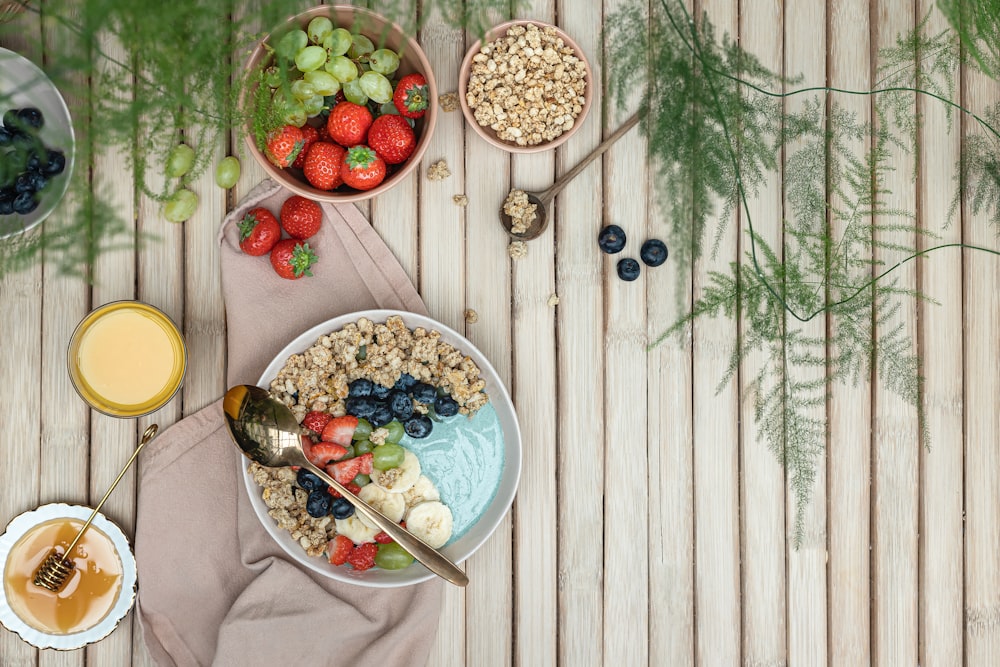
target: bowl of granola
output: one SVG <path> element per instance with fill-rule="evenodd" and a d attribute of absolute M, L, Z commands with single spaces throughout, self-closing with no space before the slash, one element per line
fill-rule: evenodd
<path fill-rule="evenodd" d="M 532 153 L 553 149 L 566 141 L 576 132 L 588 113 L 592 102 L 593 73 L 582 49 L 570 36 L 554 25 L 534 20 L 515 20 L 499 24 L 491 29 L 469 49 L 460 67 L 458 98 L 467 122 L 485 141 L 511 153 Z"/>
<path fill-rule="evenodd" d="M 489 361 L 463 335 L 425 316 L 405 312 L 374 310 L 347 314 L 316 325 L 292 341 L 270 362 L 257 383 L 290 408 L 303 430 L 305 455 L 353 492 L 458 564 L 468 558 L 491 536 L 511 506 L 520 475 L 521 448 L 519 427 L 510 397 Z M 262 467 L 241 457 L 239 462 L 250 501 L 262 525 L 293 561 L 328 578 L 370 587 L 400 587 L 429 580 L 435 576 L 373 525 L 355 513 L 350 504 L 309 471 Z"/>

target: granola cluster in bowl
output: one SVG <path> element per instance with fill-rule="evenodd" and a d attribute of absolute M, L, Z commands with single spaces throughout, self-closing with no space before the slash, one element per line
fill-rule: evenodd
<path fill-rule="evenodd" d="M 257 383 L 291 408 L 313 445 L 306 444 L 307 454 L 334 452 L 326 471 L 340 481 L 356 477 L 362 486 L 351 490 L 386 514 L 406 522 L 408 528 L 457 563 L 469 557 L 491 535 L 511 505 L 520 473 L 520 434 L 510 397 L 486 358 L 460 334 L 422 315 L 389 311 L 365 311 L 331 319 L 301 334 L 278 354 Z M 419 562 L 395 567 L 389 562 L 393 546 L 357 516 L 343 516 L 317 477 L 287 468 L 265 468 L 241 459 L 247 493 L 261 523 L 293 561 L 331 578 L 368 586 L 385 587 L 409 585 L 434 577 Z M 395 448 L 405 451 L 405 459 L 388 472 L 379 469 L 379 451 Z M 373 405 L 384 411 L 391 400 L 396 415 L 373 414 Z M 352 450 L 341 461 L 339 441 Z M 346 441 L 335 437 L 347 423 Z"/>

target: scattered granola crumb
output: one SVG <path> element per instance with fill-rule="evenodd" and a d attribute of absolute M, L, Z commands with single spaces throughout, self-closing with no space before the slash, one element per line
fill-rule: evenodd
<path fill-rule="evenodd" d="M 442 180 L 450 176 L 451 173 L 445 160 L 442 159 L 430 165 L 428 169 L 427 176 L 428 180 L 435 181 Z"/>
<path fill-rule="evenodd" d="M 455 204 L 461 207 L 466 207 L 468 204 L 468 197 L 464 194 L 455 194 L 452 199 Z"/>
<path fill-rule="evenodd" d="M 451 112 L 456 110 L 459 105 L 458 92 L 448 92 L 450 93 L 445 93 L 439 96 L 439 103 L 443 112 Z"/>
<path fill-rule="evenodd" d="M 475 310 L 471 309 L 466 309 L 464 315 L 466 322 L 472 324 L 478 322 L 478 314 Z"/>
<path fill-rule="evenodd" d="M 547 300 L 547 305 L 553 308 L 559 304 L 560 300 L 557 294 L 553 293 Z"/>
<path fill-rule="evenodd" d="M 518 259 L 525 257 L 528 250 L 526 242 L 518 240 L 515 240 L 510 243 L 508 247 L 508 253 L 511 258 Z"/>
<path fill-rule="evenodd" d="M 537 205 L 530 202 L 526 192 L 519 189 L 512 189 L 503 204 L 503 210 L 511 219 L 511 233 L 517 235 L 522 235 L 528 230 L 536 218 Z"/>

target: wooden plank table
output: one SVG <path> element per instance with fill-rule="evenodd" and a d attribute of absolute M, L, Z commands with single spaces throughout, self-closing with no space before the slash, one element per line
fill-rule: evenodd
<path fill-rule="evenodd" d="M 469 588 L 448 590 L 431 666 L 705 665 L 982 666 L 1000 664 L 1000 442 L 997 257 L 952 251 L 906 266 L 900 286 L 921 289 L 940 304 L 911 302 L 901 317 L 922 359 L 931 449 L 920 447 L 916 412 L 879 381 L 834 387 L 814 416 L 827 422 L 827 446 L 805 514 L 802 544 L 793 546 L 794 496 L 782 469 L 760 438 L 744 385 L 765 360 L 750 356 L 731 382 L 717 389 L 741 323 L 700 319 L 680 336 L 647 350 L 647 345 L 703 293 L 706 270 L 724 269 L 748 250 L 740 214 L 734 213 L 713 257 L 701 258 L 683 286 L 689 303 L 676 303 L 676 274 L 665 266 L 626 284 L 615 276 L 615 259 L 599 252 L 595 234 L 605 223 L 622 225 L 633 243 L 667 234 L 656 207 L 654 171 L 641 158 L 646 140 L 632 131 L 557 198 L 553 223 L 523 259 L 511 260 L 495 213 L 510 188 L 543 189 L 611 133 L 627 114 L 604 112 L 599 89 L 592 112 L 572 140 L 554 152 L 515 157 L 485 144 L 464 122 L 460 112 L 443 113 L 422 168 L 391 192 L 361 207 L 415 282 L 432 316 L 467 335 L 490 359 L 510 389 L 521 420 L 525 459 L 519 493 L 508 519 L 468 564 Z M 106 252 L 94 266 L 94 286 L 57 275 L 44 261 L 0 283 L 0 523 L 46 501 L 95 502 L 150 422 L 167 426 L 218 398 L 224 390 L 225 327 L 216 239 L 218 221 L 264 174 L 247 158 L 235 193 L 223 195 L 208 173 L 191 187 L 202 195 L 197 216 L 181 226 L 164 222 L 157 203 L 134 191 L 128 167 L 115 155 L 99 155 L 92 164 L 94 181 L 123 211 L 135 211 L 135 230 L 160 237 L 140 249 Z M 706 0 L 693 5 L 772 69 L 822 84 L 865 89 L 871 85 L 873 53 L 930 13 L 933 30 L 947 26 L 929 0 L 743 0 Z M 63 360 L 70 332 L 88 310 L 116 299 L 138 299 L 157 305 L 182 326 L 191 358 L 182 394 L 158 413 L 135 421 L 111 419 L 86 409 L 71 388 Z M 925 121 L 917 180 L 906 177 L 910 156 L 894 155 L 893 203 L 917 209 L 917 224 L 939 230 L 942 240 L 997 246 L 996 231 L 968 210 L 942 232 L 959 144 L 940 108 L 914 100 Z M 131 614 L 107 640 L 76 652 L 36 651 L 6 630 L 0 631 L 0 665 L 151 665 Z M 602 80 L 603 21 L 623 0 L 531 0 L 518 14 L 557 23 L 578 40 Z M 443 92 L 456 90 L 458 64 L 476 35 L 462 35 L 432 12 L 419 36 Z M 756 220 L 780 221 L 787 203 L 780 178 L 758 191 L 748 210 Z M 133 470 L 104 509 L 132 534 L 137 490 Z M 959 80 L 963 98 L 983 108 L 1000 100 L 997 83 L 963 70 Z M 24 13 L 22 35 L 57 38 L 56 28 Z M 428 182 L 425 167 L 446 158 L 453 176 Z M 775 248 L 783 245 L 781 224 L 765 223 L 758 230 Z M 29 40 L 10 36 L 0 46 L 24 50 Z M 861 115 L 872 113 L 866 97 L 848 102 Z M 216 157 L 238 150 L 242 140 L 234 134 Z M 830 317 L 810 330 L 819 337 L 837 323 Z M 469 196 L 466 209 L 451 201 L 456 193 Z"/>

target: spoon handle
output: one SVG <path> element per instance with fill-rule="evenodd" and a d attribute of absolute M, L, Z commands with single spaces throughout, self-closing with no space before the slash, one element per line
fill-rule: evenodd
<path fill-rule="evenodd" d="M 353 505 L 355 509 L 375 524 L 415 558 L 435 574 L 455 585 L 465 587 L 468 583 L 468 576 L 448 559 L 435 549 L 429 546 L 414 535 L 357 497 L 323 470 L 303 457 L 301 464 L 319 477 L 336 490 Z"/>
<path fill-rule="evenodd" d="M 538 195 L 539 199 L 546 205 L 574 178 L 594 160 L 601 155 L 613 144 L 638 123 L 640 114 L 636 113 L 631 117 L 611 135 L 600 144 L 587 156 L 569 171 L 558 179 L 547 189 Z"/>

